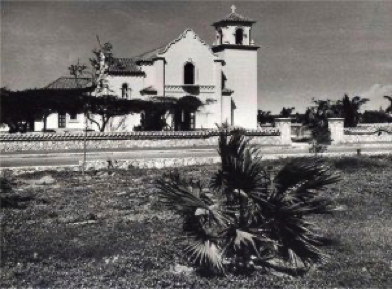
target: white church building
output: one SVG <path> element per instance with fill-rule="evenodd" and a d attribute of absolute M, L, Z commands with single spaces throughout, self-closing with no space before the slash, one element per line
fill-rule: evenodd
<path fill-rule="evenodd" d="M 256 22 L 237 13 L 232 5 L 232 12 L 222 19 L 212 24 L 216 33 L 215 43 L 209 45 L 205 42 L 191 29 L 187 29 L 176 39 L 161 47 L 131 58 L 114 58 L 107 70 L 107 82 L 110 90 L 120 98 L 135 99 L 148 99 L 154 97 L 164 97 L 179 98 L 190 95 L 198 98 L 204 103 L 209 103 L 193 113 L 177 115 L 174 113 L 168 116 L 167 122 L 170 130 L 191 130 L 216 128 L 216 124 L 226 123 L 232 126 L 253 129 L 257 129 L 257 52 L 259 47 L 255 45 L 252 39 L 252 25 Z M 47 120 L 47 129 L 83 129 L 85 124 L 83 115 L 72 115 L 51 114 Z M 65 88 L 71 89 L 75 87 L 75 80 L 71 77 L 62 77 L 47 86 L 48 89 Z M 142 115 L 134 114 L 126 117 L 121 126 L 120 130 L 131 131 L 134 127 L 139 125 Z M 42 122 L 35 122 L 35 130 L 42 130 Z M 85 87 L 91 83 L 87 78 L 83 80 Z"/>

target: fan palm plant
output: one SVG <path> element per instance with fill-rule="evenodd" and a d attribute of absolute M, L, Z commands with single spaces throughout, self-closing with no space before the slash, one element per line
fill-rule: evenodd
<path fill-rule="evenodd" d="M 325 256 L 320 249 L 324 239 L 314 231 L 312 225 L 307 218 L 309 215 L 330 213 L 333 209 L 330 202 L 320 196 L 320 192 L 328 185 L 338 181 L 338 177 L 333 175 L 321 160 L 310 160 L 300 159 L 289 162 L 274 176 L 262 164 L 259 150 L 250 144 L 248 139 L 243 135 L 236 133 L 229 135 L 228 131 L 221 131 L 218 151 L 221 158 L 221 168 L 212 176 L 208 186 L 202 186 L 200 181 L 187 180 L 177 174 L 162 178 L 157 182 L 162 203 L 182 217 L 185 240 L 185 253 L 200 265 L 222 272 L 229 268 L 247 268 L 268 265 L 269 258 L 277 258 L 295 265 L 301 263 L 306 265 L 323 260 Z"/>

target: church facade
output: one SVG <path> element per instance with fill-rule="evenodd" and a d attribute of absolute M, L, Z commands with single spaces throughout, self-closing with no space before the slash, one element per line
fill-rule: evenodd
<path fill-rule="evenodd" d="M 166 122 L 169 130 L 191 130 L 216 128 L 216 124 L 226 123 L 231 126 L 253 129 L 257 129 L 257 51 L 259 47 L 254 45 L 252 38 L 252 26 L 255 22 L 235 12 L 235 7 L 232 7 L 232 12 L 222 19 L 212 24 L 216 34 L 215 44 L 209 45 L 205 42 L 191 29 L 187 29 L 176 39 L 161 47 L 131 58 L 114 58 L 108 67 L 106 80 L 109 90 L 120 98 L 135 99 L 157 99 L 174 98 L 178 99 L 188 96 L 196 96 L 204 105 L 197 112 L 180 111 L 171 113 L 166 116 Z M 141 113 L 127 116 L 123 118 L 117 117 L 113 126 L 120 130 L 130 131 L 140 124 L 145 116 Z M 83 128 L 84 122 L 81 116 L 74 117 L 72 126 Z M 56 128 L 56 117 L 52 116 L 48 121 L 48 128 Z M 63 116 L 61 125 L 67 127 L 67 120 L 70 116 Z M 60 125 L 60 115 L 57 121 Z M 64 77 L 57 81 L 64 81 Z"/>

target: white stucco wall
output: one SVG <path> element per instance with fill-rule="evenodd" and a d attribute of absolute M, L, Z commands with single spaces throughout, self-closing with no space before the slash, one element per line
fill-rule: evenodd
<path fill-rule="evenodd" d="M 145 78 L 144 79 L 144 86 L 147 87 L 152 86 L 156 88 L 156 75 L 155 70 L 156 72 L 156 67 L 152 64 L 144 64 L 140 66 L 141 70 L 145 72 L 146 74 Z"/>
<path fill-rule="evenodd" d="M 122 96 L 122 84 L 127 83 L 129 88 L 131 89 L 130 95 L 130 99 L 139 98 L 141 98 L 140 90 L 141 90 L 145 87 L 144 84 L 144 77 L 142 76 L 108 76 L 107 78 L 109 87 L 112 91 L 111 93 L 118 96 L 120 99 Z"/>
<path fill-rule="evenodd" d="M 165 81 L 167 85 L 183 85 L 183 75 L 184 65 L 188 62 L 192 62 L 195 66 L 195 80 L 196 84 L 205 85 L 214 85 L 214 60 L 217 59 L 207 45 L 203 44 L 197 35 L 191 30 L 187 30 L 182 38 L 172 44 L 169 48 L 162 56 L 166 58 L 165 75 Z"/>
<path fill-rule="evenodd" d="M 215 102 L 201 108 L 196 114 L 196 128 L 214 128 L 216 123 L 221 124 L 221 74 L 222 66 L 221 62 L 215 62 L 218 58 L 202 40 L 191 30 L 186 30 L 177 40 L 173 41 L 167 50 L 162 56 L 166 58 L 166 63 L 164 72 L 165 80 L 165 95 L 180 98 L 187 95 L 195 95 L 204 103 L 209 99 L 213 99 Z M 191 62 L 195 67 L 195 84 L 200 86 L 199 93 L 193 93 L 185 91 L 182 86 L 184 83 L 184 66 L 187 62 Z"/>
<path fill-rule="evenodd" d="M 84 129 L 84 114 L 77 114 L 76 119 L 71 119 L 69 114 L 66 114 L 66 129 L 77 130 Z M 61 130 L 61 128 L 59 128 L 58 118 L 58 114 L 56 113 L 52 113 L 54 114 L 50 114 L 47 118 L 47 130 Z M 34 130 L 37 131 L 42 131 L 44 126 L 44 125 L 43 121 L 35 121 Z"/>
<path fill-rule="evenodd" d="M 134 127 L 139 125 L 140 123 L 140 114 L 130 114 L 130 115 L 114 117 L 110 120 L 106 128 L 105 127 L 105 131 L 110 132 L 124 132 L 133 131 Z"/>
<path fill-rule="evenodd" d="M 85 125 L 84 116 L 84 114 L 78 114 L 76 115 L 76 119 L 71 119 L 69 114 L 67 114 L 66 117 L 66 128 L 75 129 L 83 129 Z"/>
<path fill-rule="evenodd" d="M 257 50 L 235 49 L 228 48 L 218 53 L 219 56 L 227 62 L 223 69 L 227 78 L 226 87 L 235 91 L 232 96 L 236 106 L 234 112 L 234 125 L 252 129 L 257 129 Z"/>
<path fill-rule="evenodd" d="M 214 68 L 214 79 L 213 77 L 214 83 L 214 95 L 212 98 L 216 101 L 204 107 L 207 112 L 207 116 L 206 127 L 211 128 L 216 128 L 216 124 L 221 125 L 222 123 L 222 70 L 223 62 L 215 60 L 213 64 Z"/>
<path fill-rule="evenodd" d="M 227 95 L 222 97 L 222 123 L 226 123 L 231 126 L 235 125 L 231 122 L 231 96 L 227 96 Z"/>

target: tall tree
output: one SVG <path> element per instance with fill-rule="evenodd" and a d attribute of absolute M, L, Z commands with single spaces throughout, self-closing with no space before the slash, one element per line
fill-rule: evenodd
<path fill-rule="evenodd" d="M 268 123 L 273 123 L 274 121 L 274 120 L 271 114 L 271 111 L 268 111 L 258 110 L 257 121 L 259 125 L 260 125 Z"/>
<path fill-rule="evenodd" d="M 387 123 L 392 122 L 392 116 L 387 113 L 383 110 L 366 110 L 361 116 L 361 122 L 366 123 Z"/>
<path fill-rule="evenodd" d="M 369 101 L 369 99 L 365 98 L 361 98 L 360 96 L 356 96 L 351 99 L 351 101 L 347 94 L 346 96 L 345 94 L 341 103 L 342 103 L 344 122 L 345 127 L 356 127 L 360 120 L 360 113 L 359 111 L 362 105 Z"/>
<path fill-rule="evenodd" d="M 107 95 L 98 97 L 92 96 L 84 96 L 85 106 L 85 110 L 88 121 L 89 119 L 92 123 L 96 124 L 99 131 L 103 132 L 111 119 L 117 116 L 122 116 L 127 115 L 133 113 L 140 113 L 148 107 L 148 102 L 142 100 L 136 99 L 129 100 L 125 99 L 120 99 L 114 95 Z"/>
<path fill-rule="evenodd" d="M 289 118 L 290 117 L 292 113 L 295 109 L 294 107 L 287 108 L 283 107 L 279 115 L 279 117 L 285 118 Z"/>
<path fill-rule="evenodd" d="M 47 116 L 54 112 L 69 113 L 80 113 L 82 110 L 82 101 L 81 97 L 85 90 L 86 89 L 80 89 L 70 90 L 66 89 L 60 90 L 52 90 L 44 88 L 40 89 L 28 89 L 20 91 L 10 91 L 4 88 L 1 91 L 1 122 L 7 124 L 10 129 L 10 132 L 26 132 L 29 126 L 33 126 L 34 122 L 40 120 L 44 120 L 44 130 L 46 129 L 45 124 Z"/>
<path fill-rule="evenodd" d="M 327 143 L 331 140 L 330 137 L 330 131 L 328 125 L 328 118 L 333 117 L 339 117 L 341 113 L 341 105 L 337 104 L 337 103 L 330 100 L 313 100 L 316 106 L 307 109 L 304 116 L 304 124 L 311 128 L 313 140 L 320 144 Z"/>
<path fill-rule="evenodd" d="M 96 50 L 93 50 L 94 58 L 90 58 L 90 62 L 92 67 L 91 75 L 92 83 L 91 93 L 83 94 L 83 108 L 86 118 L 92 123 L 96 124 L 97 128 L 102 132 L 104 131 L 110 121 L 117 116 L 124 116 L 133 113 L 138 113 L 145 109 L 146 109 L 148 102 L 142 100 L 134 99 L 133 100 L 121 99 L 111 90 L 107 79 L 109 66 L 113 61 L 112 45 L 108 42 L 103 45 L 101 45 L 98 37 L 97 37 L 100 49 Z M 70 74 L 74 76 L 76 80 L 86 73 L 87 66 L 82 64 L 79 61 L 69 67 Z"/>

